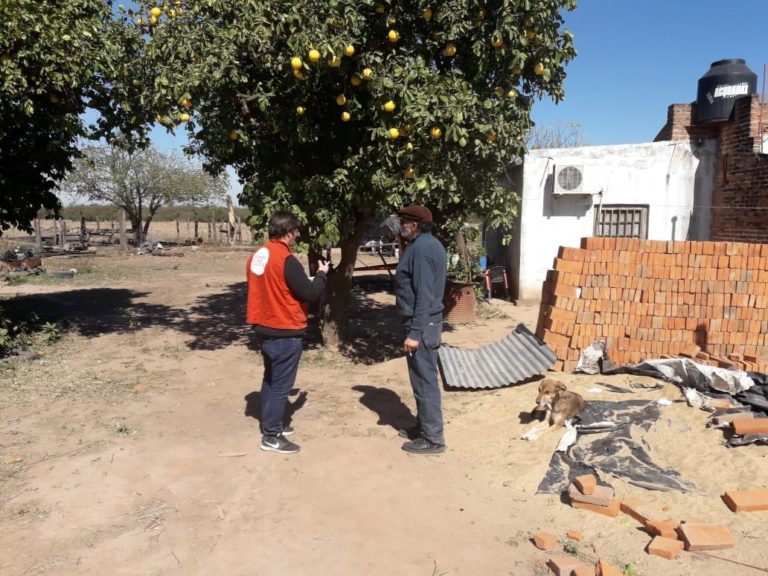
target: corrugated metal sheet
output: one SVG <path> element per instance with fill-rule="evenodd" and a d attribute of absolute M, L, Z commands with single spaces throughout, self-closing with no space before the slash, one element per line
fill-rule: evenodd
<path fill-rule="evenodd" d="M 556 360 L 555 354 L 538 338 L 523 325 L 519 324 L 514 331 L 501 340 L 474 350 L 468 350 L 444 345 L 439 348 L 439 358 L 441 371 L 445 385 L 452 388 L 498 388 L 516 383 L 542 373 L 553 366 Z"/>

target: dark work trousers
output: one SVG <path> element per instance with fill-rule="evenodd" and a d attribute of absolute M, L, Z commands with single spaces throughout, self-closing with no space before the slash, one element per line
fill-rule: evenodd
<path fill-rule="evenodd" d="M 262 435 L 267 436 L 277 436 L 282 433 L 288 396 L 296 381 L 299 363 L 303 349 L 303 342 L 301 337 L 291 337 L 277 338 L 263 337 L 261 347 L 264 364 L 264 376 L 261 391 L 261 413 Z"/>
<path fill-rule="evenodd" d="M 442 322 L 435 322 L 427 325 L 422 334 L 418 349 L 410 355 L 406 355 L 410 381 L 414 394 L 417 410 L 417 419 L 420 430 L 421 436 L 434 443 L 445 445 L 442 413 L 441 408 L 441 392 L 438 380 L 437 353 L 441 340 Z"/>

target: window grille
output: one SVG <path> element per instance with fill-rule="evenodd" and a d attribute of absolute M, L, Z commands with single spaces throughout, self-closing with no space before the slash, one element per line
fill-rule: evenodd
<path fill-rule="evenodd" d="M 642 239 L 647 239 L 648 217 L 648 206 L 637 206 L 603 205 L 596 212 L 595 217 L 594 236 L 601 237 L 624 237 Z"/>

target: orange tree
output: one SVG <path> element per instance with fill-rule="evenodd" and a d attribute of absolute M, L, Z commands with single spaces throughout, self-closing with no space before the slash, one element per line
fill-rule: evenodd
<path fill-rule="evenodd" d="M 140 136 L 145 119 L 138 104 L 142 90 L 136 71 L 141 69 L 140 61 L 133 56 L 144 45 L 139 35 L 113 16 L 112 2 L 105 0 L 16 0 L 0 2 L 0 158 L 0 233 L 12 226 L 30 231 L 30 225 L 41 206 L 57 212 L 60 206 L 56 193 L 57 185 L 80 152 L 81 138 L 108 136 L 116 126 Z M 85 113 L 90 107 L 93 126 L 86 119 Z"/>
<path fill-rule="evenodd" d="M 431 206 L 445 230 L 457 229 L 467 214 L 478 214 L 492 227 L 508 227 L 517 216 L 517 193 L 505 184 L 504 169 L 522 155 L 533 102 L 543 96 L 563 98 L 564 65 L 575 56 L 572 35 L 563 28 L 562 11 L 575 8 L 573 0 L 177 0 L 156 5 L 145 1 L 130 15 L 146 38 L 146 63 L 153 76 L 145 101 L 159 122 L 171 128 L 181 123 L 190 132 L 190 151 L 203 155 L 211 171 L 233 166 L 245 187 L 239 201 L 251 208 L 251 224 L 261 227 L 275 210 L 288 205 L 301 214 L 317 245 L 338 244 L 343 254 L 330 283 L 323 335 L 328 346 L 343 342 L 351 279 L 359 242 L 373 215 L 416 201 Z"/>

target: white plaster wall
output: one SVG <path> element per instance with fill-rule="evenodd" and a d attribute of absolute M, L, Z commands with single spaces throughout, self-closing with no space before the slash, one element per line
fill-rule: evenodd
<path fill-rule="evenodd" d="M 597 146 L 563 149 L 543 149 L 530 151 L 525 157 L 521 208 L 521 229 L 519 275 L 520 298 L 524 300 L 539 299 L 547 270 L 551 269 L 560 246 L 579 247 L 581 237 L 593 236 L 595 213 L 601 201 L 603 205 L 645 205 L 649 206 L 647 239 L 661 240 L 708 240 L 710 211 L 714 178 L 715 141 L 705 141 L 694 145 L 694 151 L 689 141 L 667 141 L 655 143 L 608 146 Z M 585 196 L 556 196 L 551 192 L 555 165 L 574 165 L 583 167 Z"/>

